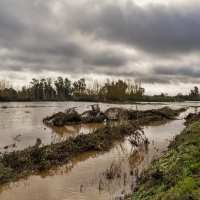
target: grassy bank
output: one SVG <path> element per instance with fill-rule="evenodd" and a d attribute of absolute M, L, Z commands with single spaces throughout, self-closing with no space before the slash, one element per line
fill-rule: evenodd
<path fill-rule="evenodd" d="M 200 199 L 200 121 L 198 120 L 188 125 L 186 129 L 176 136 L 174 141 L 170 143 L 168 152 L 167 150 L 162 157 L 156 160 L 144 174 L 139 182 L 139 188 L 130 199 L 133 200 L 187 200 Z"/>

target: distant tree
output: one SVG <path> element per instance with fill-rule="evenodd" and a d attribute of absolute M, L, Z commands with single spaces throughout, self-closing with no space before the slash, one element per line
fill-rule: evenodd
<path fill-rule="evenodd" d="M 194 98 L 198 98 L 200 95 L 199 94 L 199 90 L 197 86 L 196 87 L 195 85 L 194 90 L 191 90 L 189 96 L 189 97 Z"/>
<path fill-rule="evenodd" d="M 45 85 L 46 91 L 45 89 L 46 93 L 47 100 L 55 100 L 56 98 L 56 92 L 52 85 L 52 81 L 51 78 L 47 78 Z"/>
<path fill-rule="evenodd" d="M 31 92 L 30 94 L 30 88 L 28 88 L 25 86 L 23 86 L 21 92 L 18 92 L 18 99 L 23 101 L 26 100 L 30 100 L 30 96 Z"/>
<path fill-rule="evenodd" d="M 178 97 L 182 97 L 183 95 L 183 94 L 179 92 L 177 95 Z"/>
<path fill-rule="evenodd" d="M 117 93 L 117 95 L 116 95 L 118 100 L 120 101 L 124 101 L 126 98 L 126 91 L 128 86 L 127 85 L 124 81 L 120 80 L 118 80 L 115 85 L 115 89 Z"/>
<path fill-rule="evenodd" d="M 93 84 L 93 92 L 94 98 L 95 100 L 99 100 L 100 96 L 100 91 L 102 87 L 100 83 L 96 80 Z"/>
<path fill-rule="evenodd" d="M 65 90 L 64 92 L 64 82 L 62 77 L 57 77 L 59 78 L 55 81 L 54 82 L 56 89 L 57 94 L 58 96 L 58 100 L 64 100 L 65 95 L 64 94 Z"/>
<path fill-rule="evenodd" d="M 65 99 L 69 100 L 71 96 L 72 90 L 71 85 L 71 81 L 67 78 L 65 78 L 64 83 L 64 87 Z"/>
<path fill-rule="evenodd" d="M 40 87 L 39 80 L 34 78 L 33 77 L 32 82 L 29 82 L 32 84 L 31 93 L 31 99 L 34 100 L 38 100 L 39 98 L 39 85 Z"/>
<path fill-rule="evenodd" d="M 9 88 L 7 89 L 12 88 L 13 88 L 12 81 L 11 79 L 5 77 L 4 79 L 4 77 L 0 79 L 0 89 L 3 90 L 6 88 Z"/>
<path fill-rule="evenodd" d="M 145 89 L 141 87 L 141 81 L 139 80 L 135 80 L 133 86 L 133 94 L 134 100 L 138 101 L 138 99 L 139 101 L 144 94 L 145 92 Z"/>
<path fill-rule="evenodd" d="M 125 82 L 121 80 L 115 81 L 110 81 L 108 78 L 107 81 L 101 89 L 100 91 L 100 95 L 101 99 L 115 101 L 124 101 L 126 98 L 126 91 L 128 86 L 127 86 L 126 82 Z"/>
<path fill-rule="evenodd" d="M 73 87 L 72 92 L 73 90 L 73 96 L 76 101 L 79 97 L 82 97 L 86 90 L 86 86 L 85 79 L 83 78 L 79 79 L 81 80 L 76 81 L 73 83 Z"/>
<path fill-rule="evenodd" d="M 163 92 L 159 95 L 162 97 L 165 97 L 165 94 Z"/>
<path fill-rule="evenodd" d="M 41 79 L 39 83 L 39 100 L 45 100 L 45 85 L 46 79 Z"/>

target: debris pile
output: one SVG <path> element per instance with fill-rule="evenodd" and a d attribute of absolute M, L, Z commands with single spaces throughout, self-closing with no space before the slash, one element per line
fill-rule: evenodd
<path fill-rule="evenodd" d="M 98 104 L 92 104 L 94 105 L 90 105 L 92 109 L 93 110 L 90 110 L 86 111 L 81 114 L 81 122 L 84 123 L 99 123 L 103 122 L 106 118 L 105 114 L 102 112 L 101 112 Z"/>
<path fill-rule="evenodd" d="M 46 125 L 59 126 L 68 125 L 74 123 L 80 123 L 81 121 L 81 115 L 74 109 L 76 108 L 71 108 L 67 110 L 66 110 L 65 114 L 64 112 L 59 112 L 43 119 L 43 123 L 48 124 Z"/>
<path fill-rule="evenodd" d="M 196 121 L 200 120 L 200 112 L 198 113 L 189 113 L 185 119 L 186 119 L 185 125 L 187 125 L 195 121 Z"/>
<path fill-rule="evenodd" d="M 140 121 L 140 125 L 145 124 L 149 122 L 157 121 L 165 119 L 173 119 L 177 116 L 182 112 L 186 110 L 187 109 L 181 108 L 183 109 L 174 110 L 169 107 L 165 107 L 160 109 L 154 109 L 145 111 L 141 111 L 129 109 L 127 109 L 120 107 L 115 107 L 109 108 L 104 112 L 101 111 L 98 104 L 92 104 L 94 105 L 90 105 L 92 109 L 84 112 L 80 115 L 75 109 L 75 107 L 69 109 L 65 112 L 59 112 L 43 119 L 43 122 L 48 125 L 55 126 L 61 126 L 73 124 L 84 123 L 101 123 L 105 121 L 135 120 Z"/>
<path fill-rule="evenodd" d="M 112 107 L 114 108 L 108 108 L 104 113 L 107 117 L 109 120 L 115 120 L 113 121 L 118 120 L 126 120 L 130 119 L 130 115 L 128 110 L 124 108 Z"/>

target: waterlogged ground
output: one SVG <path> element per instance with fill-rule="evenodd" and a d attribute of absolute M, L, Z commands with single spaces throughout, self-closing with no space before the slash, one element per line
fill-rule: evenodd
<path fill-rule="evenodd" d="M 153 104 L 137 105 L 138 109 L 141 110 L 160 108 L 167 105 L 173 108 L 187 107 L 191 106 L 188 111 L 180 115 L 178 120 L 172 121 L 162 124 L 156 124 L 153 126 L 144 127 L 144 131 L 150 142 L 148 150 L 138 151 L 131 146 L 127 137 L 124 142 L 116 144 L 109 152 L 91 152 L 82 154 L 70 163 L 61 167 L 54 168 L 50 171 L 34 175 L 25 180 L 4 185 L 0 190 L 0 199 L 4 200 L 25 199 L 57 200 L 78 199 L 111 199 L 119 195 L 122 191 L 127 194 L 135 184 L 136 177 L 143 169 L 149 165 L 153 158 L 160 155 L 167 147 L 170 140 L 184 128 L 184 117 L 190 112 L 198 112 L 199 103 L 174 103 L 172 104 Z M 0 107 L 0 151 L 11 151 L 24 148 L 34 144 L 37 138 L 41 138 L 44 144 L 60 141 L 70 136 L 74 136 L 82 132 L 87 133 L 94 130 L 104 124 L 93 124 L 79 125 L 60 127 L 46 127 L 42 122 L 43 118 L 55 112 L 62 111 L 71 107 L 77 107 L 77 112 L 82 112 L 88 109 L 87 106 L 92 103 L 68 102 L 49 102 L 35 103 L 31 102 L 29 103 L 2 103 L 1 106 L 6 106 L 6 109 Z M 112 180 L 106 179 L 105 172 L 110 169 L 111 165 L 120 169 L 120 177 Z M 119 106 L 123 105 L 105 104 L 99 104 L 102 111 L 110 107 Z M 126 105 L 122 107 L 136 109 L 136 105 Z M 4 147 L 14 143 L 16 147 L 10 147 L 4 150 Z"/>

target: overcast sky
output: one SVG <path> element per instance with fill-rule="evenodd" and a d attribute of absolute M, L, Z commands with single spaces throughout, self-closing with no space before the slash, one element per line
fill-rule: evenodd
<path fill-rule="evenodd" d="M 73 81 L 84 77 L 88 83 L 97 79 L 104 80 L 108 77 L 112 79 L 138 79 L 142 81 L 142 85 L 145 89 L 147 94 L 159 94 L 163 92 L 170 94 L 176 94 L 180 92 L 187 94 L 195 85 L 200 86 L 200 2 L 197 0 L 161 0 L 157 1 L 143 0 L 75 0 L 0 0 L 0 77 L 7 77 L 13 80 L 14 86 L 19 87 L 30 82 L 32 78 L 46 78 L 50 77 L 54 80 L 59 76 L 66 77 Z"/>

